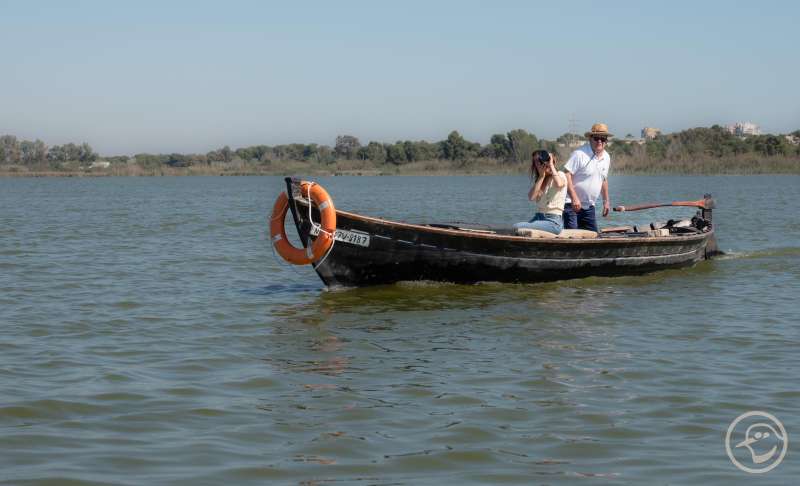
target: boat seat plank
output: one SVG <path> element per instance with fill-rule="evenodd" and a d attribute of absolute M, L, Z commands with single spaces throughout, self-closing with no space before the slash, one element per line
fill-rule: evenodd
<path fill-rule="evenodd" d="M 517 229 L 517 235 L 533 238 L 545 238 L 568 239 L 580 239 L 597 238 L 599 233 L 593 231 L 577 229 L 566 229 L 557 235 L 549 232 L 527 228 Z"/>

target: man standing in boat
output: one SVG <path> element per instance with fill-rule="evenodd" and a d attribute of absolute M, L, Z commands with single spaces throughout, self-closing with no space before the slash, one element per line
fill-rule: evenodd
<path fill-rule="evenodd" d="M 568 189 L 563 215 L 564 229 L 584 229 L 594 231 L 598 231 L 595 214 L 595 205 L 598 195 L 602 194 L 603 200 L 603 216 L 607 218 L 610 208 L 610 203 L 607 178 L 610 164 L 610 154 L 605 150 L 609 139 L 613 135 L 609 133 L 607 125 L 603 123 L 595 123 L 585 135 L 588 139 L 588 143 L 573 151 L 564 168 L 566 176 Z"/>

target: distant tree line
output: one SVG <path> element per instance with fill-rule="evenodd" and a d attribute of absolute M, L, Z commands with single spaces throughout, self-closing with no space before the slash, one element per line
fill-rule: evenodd
<path fill-rule="evenodd" d="M 88 164 L 98 159 L 98 154 L 96 154 L 88 143 L 76 144 L 70 143 L 48 147 L 45 143 L 38 139 L 34 141 L 18 140 L 15 136 L 5 135 L 0 137 L 0 164 L 7 165 L 22 165 L 27 166 L 48 165 L 55 168 L 66 162 L 75 161 Z"/>
<path fill-rule="evenodd" d="M 516 129 L 503 134 L 493 134 L 486 145 L 467 140 L 457 131 L 453 131 L 443 140 L 436 142 L 406 140 L 389 143 L 370 141 L 364 145 L 353 135 L 341 135 L 336 138 L 334 146 L 297 143 L 277 145 L 257 145 L 234 149 L 227 146 L 201 154 L 152 154 L 142 153 L 132 156 L 107 156 L 102 159 L 113 164 L 135 164 L 146 169 L 240 163 L 255 165 L 276 165 L 289 162 L 311 163 L 326 165 L 345 160 L 366 161 L 376 166 L 390 164 L 398 166 L 421 161 L 440 161 L 463 162 L 480 159 L 489 159 L 502 164 L 518 164 L 527 163 L 533 150 L 544 149 L 567 156 L 573 146 L 584 140 L 579 134 L 566 133 L 554 140 L 541 139 L 523 129 Z M 800 130 L 784 135 L 735 136 L 720 126 L 715 125 L 709 128 L 701 127 L 658 136 L 642 143 L 622 138 L 613 139 L 608 151 L 618 160 L 635 159 L 649 163 L 696 158 L 710 158 L 722 159 L 744 155 L 764 157 L 780 156 L 800 159 Z M 86 167 L 100 158 L 87 143 L 48 146 L 40 140 L 29 141 L 7 135 L 0 137 L 0 165 L 44 166 L 54 168 Z"/>
<path fill-rule="evenodd" d="M 266 145 L 256 145 L 233 150 L 228 146 L 202 154 L 137 154 L 132 158 L 144 167 L 163 165 L 178 167 L 216 163 L 230 163 L 237 159 L 246 162 L 266 164 L 294 161 L 330 164 L 340 160 L 355 160 L 370 161 L 377 165 L 386 163 L 399 165 L 420 161 L 443 160 L 462 161 L 480 158 L 489 158 L 511 163 L 527 161 L 532 151 L 541 146 L 555 150 L 556 143 L 541 140 L 521 128 L 504 134 L 493 135 L 489 144 L 483 146 L 479 143 L 468 141 L 457 131 L 452 131 L 445 140 L 435 142 L 406 140 L 387 143 L 371 141 L 363 146 L 356 136 L 342 135 L 337 137 L 334 146 L 298 143 L 270 146 Z"/>
<path fill-rule="evenodd" d="M 613 143 L 613 151 L 614 155 L 635 155 L 643 150 L 645 156 L 653 160 L 674 160 L 684 158 L 709 157 L 716 158 L 727 158 L 745 155 L 754 155 L 763 157 L 780 156 L 800 156 L 800 129 L 786 135 L 763 134 L 742 137 L 734 135 L 718 124 L 709 128 L 703 127 L 689 129 L 679 132 L 661 135 L 639 147 L 631 143 Z"/>

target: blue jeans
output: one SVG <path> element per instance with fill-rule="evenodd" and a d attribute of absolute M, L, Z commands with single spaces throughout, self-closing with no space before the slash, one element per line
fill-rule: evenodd
<path fill-rule="evenodd" d="M 573 209 L 571 203 L 567 203 L 564 208 L 563 215 L 563 224 L 565 229 L 583 229 L 597 232 L 598 230 L 595 213 L 595 206 L 593 205 L 588 208 L 583 208 L 576 213 Z"/>
<path fill-rule="evenodd" d="M 528 222 L 522 222 L 514 224 L 514 228 L 518 229 L 522 228 L 526 228 L 540 230 L 552 233 L 558 235 L 562 230 L 562 217 L 554 214 L 536 213 L 534 217 Z"/>

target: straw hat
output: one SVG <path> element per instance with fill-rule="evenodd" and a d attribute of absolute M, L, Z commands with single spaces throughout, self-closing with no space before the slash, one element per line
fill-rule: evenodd
<path fill-rule="evenodd" d="M 591 130 L 585 133 L 585 137 L 589 138 L 594 136 L 598 136 L 613 137 L 613 133 L 609 133 L 607 125 L 603 123 L 595 123 L 591 128 Z"/>

